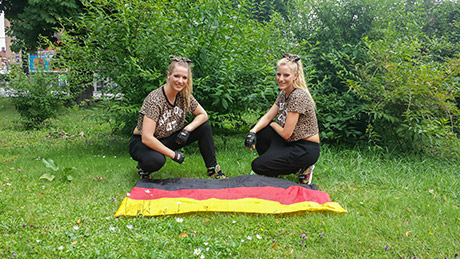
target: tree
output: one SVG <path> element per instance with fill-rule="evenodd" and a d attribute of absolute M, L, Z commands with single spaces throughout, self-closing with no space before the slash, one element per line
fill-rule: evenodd
<path fill-rule="evenodd" d="M 60 19 L 65 25 L 70 25 L 73 19 L 83 12 L 83 4 L 78 0 L 68 0 L 64 1 L 58 0 L 0 0 L 0 11 L 4 12 L 5 16 L 10 22 L 10 26 L 7 31 L 10 35 L 14 37 L 12 49 L 15 51 L 25 48 L 27 52 L 32 52 L 40 47 L 40 36 L 43 36 L 55 43 L 60 36 L 56 33 L 56 27 L 60 27 Z"/>
<path fill-rule="evenodd" d="M 135 126 L 137 114 L 147 93 L 163 84 L 170 55 L 185 56 L 193 60 L 193 70 L 194 95 L 207 111 L 215 128 L 225 128 L 238 129 L 246 124 L 242 117 L 250 110 L 268 109 L 275 99 L 277 91 L 274 78 L 274 61 L 280 57 L 283 52 L 288 52 L 291 45 L 287 43 L 280 30 L 273 22 L 259 23 L 249 11 L 250 7 L 246 1 L 220 0 L 186 1 L 170 0 L 144 1 L 140 0 L 95 0 L 88 4 L 88 11 L 75 25 L 72 29 L 63 31 L 59 52 L 71 71 L 76 67 L 89 71 L 94 71 L 103 78 L 109 78 L 118 85 L 112 96 L 124 96 L 121 100 L 107 100 L 107 118 L 113 121 L 116 128 L 127 133 Z M 81 32 L 88 32 L 76 37 Z"/>

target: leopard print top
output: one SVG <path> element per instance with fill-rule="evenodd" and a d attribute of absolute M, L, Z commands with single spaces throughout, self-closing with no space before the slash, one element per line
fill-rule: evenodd
<path fill-rule="evenodd" d="M 286 119 L 288 112 L 295 112 L 299 113 L 299 118 L 297 123 L 292 134 L 287 141 L 291 142 L 307 138 L 319 133 L 318 124 L 314 105 L 311 99 L 306 91 L 299 89 L 294 89 L 287 98 L 286 93 L 283 89 L 276 99 L 275 103 L 279 108 L 277 116 L 277 120 L 279 124 L 283 127 L 285 126 Z"/>
<path fill-rule="evenodd" d="M 187 114 L 195 111 L 199 104 L 197 100 L 191 95 L 190 98 L 190 106 L 186 108 L 186 101 L 184 97 L 178 94 L 174 104 L 172 104 L 168 101 L 163 86 L 150 92 L 148 96 L 145 99 L 139 113 L 137 128 L 142 133 L 142 128 L 144 115 L 156 122 L 156 126 L 154 136 L 159 139 L 167 137 L 184 127 L 186 116 Z"/>

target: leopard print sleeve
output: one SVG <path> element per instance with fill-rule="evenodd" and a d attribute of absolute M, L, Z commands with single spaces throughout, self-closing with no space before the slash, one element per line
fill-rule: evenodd
<path fill-rule="evenodd" d="M 296 112 L 300 114 L 306 114 L 308 107 L 312 105 L 311 99 L 310 99 L 305 91 L 298 89 L 297 89 L 291 93 L 289 97 L 289 101 L 286 109 L 290 112 Z"/>
<path fill-rule="evenodd" d="M 192 94 L 190 97 L 190 112 L 192 112 L 193 113 L 197 108 L 199 104 L 199 103 Z"/>

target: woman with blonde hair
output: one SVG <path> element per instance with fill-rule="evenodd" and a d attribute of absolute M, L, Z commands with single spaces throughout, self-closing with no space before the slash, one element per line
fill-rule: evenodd
<path fill-rule="evenodd" d="M 177 150 L 197 140 L 206 168 L 208 176 L 212 178 L 221 179 L 226 178 L 216 161 L 215 150 L 211 127 L 207 121 L 209 116 L 192 94 L 192 86 L 191 59 L 173 56 L 167 74 L 167 82 L 162 86 L 150 92 L 144 101 L 139 113 L 137 125 L 134 130 L 129 146 L 129 151 L 132 158 L 138 162 L 139 174 L 143 178 L 149 178 L 150 173 L 160 170 L 166 162 L 166 157 L 170 157 L 174 161 L 180 164 L 184 161 L 185 155 Z M 191 112 L 194 116 L 193 120 L 185 126 L 186 117 Z"/>
<path fill-rule="evenodd" d="M 252 170 L 257 174 L 274 177 L 295 173 L 299 178 L 299 183 L 304 184 L 308 184 L 308 176 L 320 156 L 319 133 L 314 101 L 307 87 L 300 57 L 296 55 L 284 54 L 282 59 L 277 62 L 277 71 L 276 78 L 280 92 L 275 102 L 266 114 L 260 118 L 258 122 L 254 125 L 246 136 L 245 145 L 249 150 L 256 149 L 260 156 L 252 161 Z"/>

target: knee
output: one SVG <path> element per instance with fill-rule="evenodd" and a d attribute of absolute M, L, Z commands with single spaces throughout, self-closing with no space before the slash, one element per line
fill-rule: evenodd
<path fill-rule="evenodd" d="M 212 132 L 211 125 L 210 126 L 209 122 L 205 121 L 207 122 L 205 122 L 201 125 L 200 125 L 198 129 L 201 131 Z"/>
<path fill-rule="evenodd" d="M 264 165 L 263 161 L 261 161 L 260 157 L 255 159 L 254 159 L 251 164 L 252 169 L 256 174 L 261 175 L 269 175 L 265 169 L 265 165 Z"/>
<path fill-rule="evenodd" d="M 163 156 L 159 156 L 154 158 L 152 157 L 151 157 L 140 162 L 140 165 L 142 169 L 146 172 L 155 172 L 161 169 L 164 165 L 166 161 L 166 158 Z"/>

